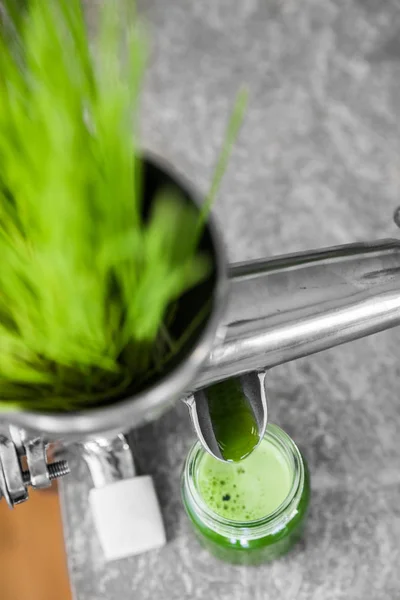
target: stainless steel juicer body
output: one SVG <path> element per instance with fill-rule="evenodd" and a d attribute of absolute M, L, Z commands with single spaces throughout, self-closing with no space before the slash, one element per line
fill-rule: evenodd
<path fill-rule="evenodd" d="M 234 376 L 255 372 L 359 338 L 400 324 L 400 241 L 388 240 L 362 244 L 353 244 L 283 256 L 261 261 L 226 266 L 221 238 L 211 221 L 209 229 L 216 259 L 216 277 L 210 314 L 203 330 L 185 358 L 173 371 L 154 385 L 134 397 L 126 398 L 112 405 L 68 414 L 21 412 L 2 412 L 0 419 L 0 489 L 11 505 L 24 500 L 28 479 L 37 487 L 47 486 L 51 477 L 43 448 L 49 442 L 55 442 L 62 447 L 78 442 L 96 472 L 103 459 L 101 448 L 110 456 L 113 451 L 113 440 L 119 440 L 116 446 L 126 452 L 128 448 L 117 435 L 157 417 L 174 401 L 211 384 Z M 29 473 L 22 473 L 20 457 L 23 453 L 27 455 Z M 200 438 L 199 425 L 194 425 Z M 28 478 L 31 471 L 37 477 Z M 32 447 L 37 453 L 32 457 Z"/>

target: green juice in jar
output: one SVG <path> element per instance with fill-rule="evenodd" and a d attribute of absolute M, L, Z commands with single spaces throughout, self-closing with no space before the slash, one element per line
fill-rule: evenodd
<path fill-rule="evenodd" d="M 233 465 L 218 461 L 208 454 L 203 457 L 199 465 L 198 482 L 200 495 L 211 510 L 223 517 L 227 517 L 236 521 L 250 521 L 259 519 L 268 514 L 272 513 L 283 502 L 290 492 L 292 480 L 290 468 L 285 458 L 268 439 L 264 438 L 257 449 L 246 459 Z"/>
<path fill-rule="evenodd" d="M 239 463 L 225 463 L 217 460 L 204 451 L 199 443 L 193 447 L 187 459 L 182 480 L 182 495 L 185 508 L 200 542 L 217 558 L 236 564 L 254 565 L 272 560 L 286 553 L 300 537 L 303 527 L 308 506 L 310 492 L 307 466 L 297 447 L 288 435 L 275 425 L 268 425 L 266 435 L 251 455 Z"/>

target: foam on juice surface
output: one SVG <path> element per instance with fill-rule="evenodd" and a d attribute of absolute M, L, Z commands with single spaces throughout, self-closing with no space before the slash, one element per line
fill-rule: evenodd
<path fill-rule="evenodd" d="M 197 478 L 199 491 L 205 503 L 217 514 L 232 520 L 242 521 L 255 520 L 266 516 L 276 510 L 289 494 L 292 484 L 292 474 L 286 458 L 275 444 L 266 438 L 262 440 L 260 444 L 249 457 L 239 463 L 224 463 L 205 453 L 199 464 Z"/>

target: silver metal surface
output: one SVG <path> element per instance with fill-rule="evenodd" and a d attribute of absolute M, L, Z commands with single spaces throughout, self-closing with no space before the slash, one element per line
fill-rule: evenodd
<path fill-rule="evenodd" d="M 42 438 L 34 438 L 34 439 L 26 441 L 25 446 L 26 456 L 30 482 L 33 488 L 37 489 L 46 488 L 51 485 L 47 462 L 45 445 Z"/>
<path fill-rule="evenodd" d="M 61 460 L 53 463 L 48 464 L 48 472 L 49 480 L 51 481 L 55 479 L 63 477 L 71 472 L 67 460 Z M 31 485 L 31 479 L 29 471 L 23 471 L 23 480 L 26 485 Z"/>
<path fill-rule="evenodd" d="M 83 443 L 80 447 L 84 459 L 89 469 L 93 483 L 95 488 L 100 488 L 119 480 L 135 477 L 136 471 L 132 451 L 124 435 L 120 434 L 113 438 L 101 438 Z"/>
<path fill-rule="evenodd" d="M 230 269 L 230 303 L 223 322 L 226 332 L 223 342 L 215 345 L 207 363 L 196 383 L 196 387 L 200 388 L 220 380 L 256 369 L 267 368 L 381 331 L 400 324 L 400 242 L 396 239 L 364 244 L 353 244 L 274 258 L 270 260 L 234 265 Z"/>
<path fill-rule="evenodd" d="M 27 439 L 26 432 L 12 428 L 8 436 L 0 435 L 0 501 L 3 496 L 11 508 L 28 499 L 28 485 L 40 489 L 49 487 L 51 480 L 64 476 L 69 473 L 69 466 L 65 459 L 48 464 L 45 444 L 42 438 Z M 23 455 L 26 455 L 27 470 L 23 470 L 22 461 Z"/>
<path fill-rule="evenodd" d="M 209 388 L 204 388 L 183 399 L 188 407 L 191 420 L 198 439 L 206 450 L 217 459 L 223 461 L 225 460 L 221 452 L 218 441 L 215 435 L 209 407 Z M 267 408 L 267 400 L 265 386 L 265 382 L 266 372 L 257 373 L 253 372 L 238 377 L 239 382 L 243 392 L 243 400 L 247 402 L 254 416 L 258 429 L 259 441 L 263 438 L 266 430 L 268 417 Z"/>
<path fill-rule="evenodd" d="M 230 292 L 229 305 L 225 311 L 225 279 L 222 254 L 218 266 L 222 281 L 216 292 L 213 313 L 199 342 L 183 364 L 158 384 L 138 395 L 110 406 L 71 414 L 34 413 L 24 412 L 2 414 L 3 423 L 23 427 L 30 434 L 46 434 L 50 440 L 70 441 L 92 439 L 100 434 L 115 435 L 120 431 L 126 431 L 159 415 L 173 400 L 226 378 L 270 367 L 350 341 L 398 325 L 400 321 L 400 243 L 397 239 L 363 244 L 352 244 L 231 266 L 228 273 Z M 222 252 L 221 243 L 215 239 L 216 248 Z"/>
<path fill-rule="evenodd" d="M 5 498 L 9 506 L 12 507 L 24 501 L 28 498 L 28 493 L 23 479 L 23 475 L 18 455 L 13 442 L 3 436 L 0 436 L 0 492 Z"/>

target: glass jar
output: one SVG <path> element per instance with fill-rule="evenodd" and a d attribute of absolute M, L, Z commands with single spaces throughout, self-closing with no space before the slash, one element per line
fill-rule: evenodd
<path fill-rule="evenodd" d="M 239 463 L 222 463 L 209 456 L 198 441 L 191 449 L 186 460 L 182 476 L 182 497 L 184 506 L 197 536 L 202 545 L 216 557 L 234 564 L 254 565 L 273 560 L 287 553 L 301 536 L 309 503 L 310 492 L 309 473 L 305 461 L 293 440 L 278 426 L 269 423 L 264 439 L 253 454 L 257 453 L 264 442 L 268 444 L 276 459 L 287 472 L 287 487 L 284 492 L 285 496 L 276 508 L 266 514 L 245 514 L 247 510 L 242 496 L 238 519 L 234 514 L 235 509 L 221 510 L 228 507 L 223 503 L 225 499 L 231 500 L 232 493 L 237 486 L 232 481 L 210 481 L 210 485 L 218 485 L 227 484 L 227 493 L 222 497 L 222 503 L 212 508 L 207 503 L 201 489 L 202 483 L 200 477 L 204 461 L 215 461 L 215 467 L 229 474 L 229 469 L 236 469 L 236 473 L 245 473 L 245 467 L 252 456 Z M 267 483 L 274 490 L 274 478 L 277 472 L 261 468 L 252 482 L 253 474 L 247 475 L 245 487 L 249 490 L 247 498 L 250 505 L 257 496 L 258 487 Z M 232 513 L 225 517 L 221 512 Z"/>

